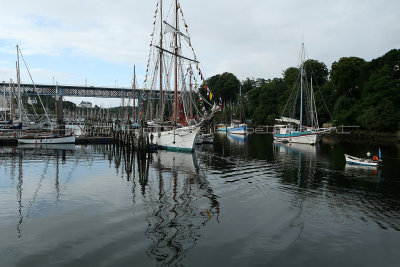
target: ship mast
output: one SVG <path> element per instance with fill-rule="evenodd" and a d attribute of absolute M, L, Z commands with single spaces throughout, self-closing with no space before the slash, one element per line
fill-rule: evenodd
<path fill-rule="evenodd" d="M 133 87 L 132 85 L 133 92 L 133 114 L 132 112 L 133 123 L 136 123 L 136 107 L 135 103 L 136 93 L 136 77 L 135 70 L 135 66 L 134 64 L 133 77 Z"/>
<path fill-rule="evenodd" d="M 189 97 L 190 95 L 190 102 L 189 100 L 190 105 L 189 110 L 189 115 L 190 121 L 193 117 L 193 111 L 192 90 L 192 77 L 193 73 L 191 68 L 190 70 L 190 85 L 189 83 L 190 92 Z"/>
<path fill-rule="evenodd" d="M 160 28 L 160 48 L 162 49 L 159 49 L 160 53 L 159 54 L 160 58 L 159 63 L 160 61 L 160 91 L 159 102 L 160 112 L 160 116 L 161 124 L 163 121 L 163 76 L 163 30 L 162 32 L 163 26 L 163 20 L 162 0 L 160 0 Z"/>
<path fill-rule="evenodd" d="M 177 96 L 178 76 L 177 70 L 178 58 L 178 7 L 177 0 L 175 0 L 175 28 L 176 30 L 174 35 L 175 41 L 175 84 L 175 92 L 174 115 L 174 124 L 176 127 L 177 123 L 177 103 L 178 101 Z"/>
<path fill-rule="evenodd" d="M 240 123 L 242 123 L 242 89 L 241 91 L 242 87 L 241 82 L 240 83 Z"/>
<path fill-rule="evenodd" d="M 300 87 L 301 92 L 300 101 L 300 130 L 299 128 L 300 132 L 302 128 L 302 119 L 303 111 L 302 113 L 303 103 L 303 88 L 304 64 L 304 43 L 302 43 L 301 54 L 301 60 L 300 73 L 301 71 L 300 83 L 301 89 Z"/>
<path fill-rule="evenodd" d="M 18 91 L 18 97 L 19 115 L 19 122 L 22 123 L 22 105 L 21 96 L 20 79 L 20 72 L 19 55 L 19 47 L 18 45 L 16 46 L 17 50 L 17 73 Z"/>

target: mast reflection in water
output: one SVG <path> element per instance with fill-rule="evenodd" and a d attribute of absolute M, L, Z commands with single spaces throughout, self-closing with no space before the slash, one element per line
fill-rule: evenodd
<path fill-rule="evenodd" d="M 0 224 L 2 232 L 9 229 L 7 236 L 10 246 L 1 250 L 10 265 L 17 260 L 21 263 L 29 261 L 32 257 L 43 256 L 38 248 L 26 254 L 18 248 L 37 232 L 46 232 L 39 224 L 51 224 L 51 220 L 57 220 L 57 213 L 66 214 L 72 218 L 73 226 L 59 220 L 56 231 L 76 233 L 75 227 L 89 220 L 91 224 L 101 224 L 109 231 L 117 231 L 106 228 L 107 221 L 90 219 L 98 216 L 112 218 L 126 217 L 126 223 L 134 225 L 135 230 L 142 229 L 145 236 L 151 243 L 146 250 L 149 260 L 164 265 L 178 264 L 189 252 L 201 237 L 200 229 L 213 219 L 218 220 L 219 203 L 204 175 L 199 169 L 195 153 L 179 153 L 160 151 L 154 154 L 140 154 L 121 146 L 107 145 L 92 146 L 56 145 L 26 145 L 22 146 L 2 148 L 0 160 L 2 165 L 3 183 L 8 182 L 6 194 L 10 194 L 15 186 L 17 197 L 16 205 L 10 196 L 2 195 L 2 200 L 6 199 L 2 206 L 7 208 L 0 215 L 8 221 Z M 115 182 L 114 178 L 120 178 L 120 182 L 129 187 L 130 198 L 126 198 L 127 194 L 121 187 L 110 190 Z M 70 235 L 59 234 L 56 243 L 61 247 L 68 246 Z M 78 237 L 95 241 L 96 228 Z M 17 205 L 16 234 L 12 230 L 12 221 L 15 215 L 11 208 Z M 125 238 L 105 241 L 127 243 Z M 141 221 L 139 225 L 130 221 L 130 218 L 137 218 Z M 64 263 L 72 261 L 64 256 L 59 261 Z M 127 202 L 130 199 L 130 213 L 126 214 Z M 120 194 L 124 195 L 115 202 L 111 199 Z M 48 255 L 42 259 L 44 263 L 54 255 Z M 118 209 L 110 211 L 110 204 Z M 35 240 L 47 245 L 45 240 Z M 18 258 L 6 257 L 12 255 L 18 255 Z M 69 189 L 81 187 L 78 191 Z M 88 247 L 84 246 L 83 250 L 87 249 L 92 252 Z M 104 176 L 101 171 L 107 171 Z M 32 226 L 37 229 L 32 232 Z M 106 161 L 108 166 L 104 167 Z"/>
<path fill-rule="evenodd" d="M 225 135 L 215 136 L 213 145 L 197 147 L 194 154 L 159 151 L 153 154 L 140 154 L 121 146 L 109 145 L 69 146 L 71 145 L 0 147 L 0 266 L 46 266 L 51 265 L 90 266 L 167 266 L 186 265 L 193 266 L 296 265 L 333 266 L 344 265 L 381 266 L 382 262 L 390 266 L 398 266 L 400 238 L 400 179 L 398 175 L 400 148 L 392 145 L 382 146 L 383 164 L 380 168 L 356 168 L 345 165 L 344 153 L 361 156 L 367 151 L 378 151 L 376 144 L 359 144 L 324 143 L 316 146 L 274 143 L 270 135 L 253 135 L 241 140 Z"/>

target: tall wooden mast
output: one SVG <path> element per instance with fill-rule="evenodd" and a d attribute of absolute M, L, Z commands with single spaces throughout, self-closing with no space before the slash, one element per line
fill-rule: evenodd
<path fill-rule="evenodd" d="M 160 65 L 160 93 L 159 100 L 160 118 L 161 122 L 163 122 L 163 113 L 164 115 L 163 106 L 163 15 L 162 4 L 162 0 L 160 0 L 160 7 L 159 5 L 160 13 L 160 47 L 159 51 L 160 61 L 159 59 Z"/>
<path fill-rule="evenodd" d="M 135 103 L 136 97 L 136 77 L 135 70 L 135 66 L 134 64 L 133 75 L 133 87 L 132 85 L 133 93 L 133 112 L 132 116 L 133 120 L 133 123 L 136 123 L 136 107 Z"/>
<path fill-rule="evenodd" d="M 174 38 L 175 38 L 175 81 L 175 94 L 174 115 L 174 124 L 177 125 L 177 101 L 178 103 L 177 95 L 178 77 L 177 69 L 178 59 L 178 7 L 177 0 L 175 0 L 175 29 L 176 29 Z"/>
<path fill-rule="evenodd" d="M 304 43 L 302 43 L 301 52 L 301 63 L 300 70 L 301 74 L 300 81 L 301 86 L 300 91 L 301 91 L 300 100 L 300 131 L 301 131 L 303 124 L 303 88 L 304 70 Z"/>
<path fill-rule="evenodd" d="M 240 117 L 239 119 L 241 124 L 242 122 L 242 89 L 241 91 L 242 87 L 241 82 L 240 83 Z"/>
<path fill-rule="evenodd" d="M 18 100 L 19 116 L 19 120 L 22 124 L 22 105 L 21 96 L 20 79 L 20 72 L 19 55 L 19 47 L 18 45 L 16 46 L 17 50 L 17 73 L 18 91 Z"/>
<path fill-rule="evenodd" d="M 189 89 L 190 87 L 190 92 L 189 97 L 190 95 L 189 101 L 190 105 L 189 110 L 189 116 L 191 120 L 193 117 L 193 110 L 192 95 L 192 77 L 193 73 L 191 68 L 190 70 L 190 84 L 188 85 L 190 85 Z"/>

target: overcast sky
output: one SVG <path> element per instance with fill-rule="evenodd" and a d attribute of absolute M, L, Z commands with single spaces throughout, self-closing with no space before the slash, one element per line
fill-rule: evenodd
<path fill-rule="evenodd" d="M 324 62 L 328 67 L 342 57 L 355 56 L 369 60 L 381 56 L 392 48 L 400 49 L 400 0 L 283 0 L 279 1 L 261 0 L 231 0 L 227 1 L 209 0 L 181 0 L 180 3 L 190 30 L 192 42 L 203 68 L 203 73 L 208 77 L 225 72 L 233 72 L 241 81 L 247 77 L 260 78 L 267 78 L 281 77 L 284 69 L 296 65 L 303 35 L 308 57 Z M 8 81 L 15 76 L 16 44 L 19 44 L 36 83 L 53 83 L 53 78 L 61 84 L 84 85 L 87 78 L 87 85 L 100 86 L 130 86 L 134 63 L 136 67 L 140 87 L 142 86 L 149 50 L 149 46 L 156 0 L 13 0 L 0 0 L 0 81 Z M 30 82 L 26 73 L 22 73 L 22 82 Z"/>

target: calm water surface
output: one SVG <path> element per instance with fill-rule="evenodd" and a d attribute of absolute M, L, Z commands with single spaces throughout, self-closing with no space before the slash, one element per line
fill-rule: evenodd
<path fill-rule="evenodd" d="M 251 135 L 245 139 L 222 135 L 216 137 L 214 145 L 198 147 L 193 154 L 160 151 L 147 157 L 109 145 L 39 147 L 0 147 L 0 266 L 249 266 L 400 266 L 400 150 L 399 146 L 380 146 L 384 157 L 383 165 L 379 169 L 345 166 L 344 153 L 363 157 L 367 151 L 377 154 L 378 144 L 356 144 L 324 143 L 318 146 L 274 144 L 270 135 Z"/>

